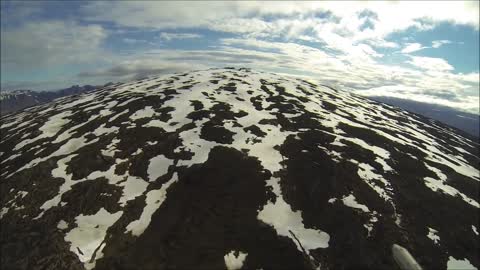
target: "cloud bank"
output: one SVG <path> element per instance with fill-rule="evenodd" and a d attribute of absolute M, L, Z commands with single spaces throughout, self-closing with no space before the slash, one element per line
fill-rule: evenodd
<path fill-rule="evenodd" d="M 48 12 L 53 7 L 42 5 L 12 5 L 2 9 L 2 88 L 33 78 L 44 88 L 46 81 L 81 83 L 126 80 L 160 73 L 179 72 L 192 69 L 227 66 L 245 66 L 263 70 L 307 77 L 349 91 L 364 95 L 400 97 L 449 106 L 479 114 L 479 81 L 478 66 L 466 72 L 458 72 L 456 66 L 432 51 L 442 52 L 463 42 L 438 33 L 428 41 L 416 41 L 412 36 L 419 33 L 433 33 L 443 25 L 467 27 L 478 35 L 479 25 L 478 2 L 263 2 L 192 2 L 114 1 L 77 3 L 71 15 L 58 18 Z"/>

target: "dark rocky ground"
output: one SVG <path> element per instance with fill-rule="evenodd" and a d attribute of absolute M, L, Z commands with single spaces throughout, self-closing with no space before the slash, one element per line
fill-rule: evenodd
<path fill-rule="evenodd" d="M 468 261 L 471 266 L 479 267 L 479 145 L 477 140 L 432 120 L 363 98 L 310 82 L 242 69 L 214 69 L 152 78 L 124 84 L 110 85 L 91 93 L 65 98 L 2 117 L 0 152 L 1 269 L 223 269 L 234 266 L 226 259 L 226 254 L 245 255 L 241 269 L 395 269 L 390 247 L 395 243 L 407 248 L 425 269 L 445 269 L 452 259 Z M 430 228 L 437 232 L 429 237 Z"/>

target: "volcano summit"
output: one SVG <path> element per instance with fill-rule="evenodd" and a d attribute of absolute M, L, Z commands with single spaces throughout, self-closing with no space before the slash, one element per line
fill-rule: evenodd
<path fill-rule="evenodd" d="M 424 269 L 479 268 L 479 144 L 468 136 L 435 121 L 310 81 L 243 69 L 224 68 L 153 77 L 133 82 L 111 85 L 89 93 L 63 98 L 1 117 L 1 269 L 396 269 L 391 249 L 394 244 L 404 246 Z"/>

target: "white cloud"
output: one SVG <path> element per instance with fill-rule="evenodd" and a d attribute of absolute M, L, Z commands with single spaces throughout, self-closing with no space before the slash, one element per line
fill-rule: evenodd
<path fill-rule="evenodd" d="M 427 70 L 430 71 L 450 71 L 455 69 L 445 60 L 441 58 L 424 57 L 416 56 L 410 56 L 411 60 L 410 60 L 406 62 L 410 64 L 421 69 Z"/>
<path fill-rule="evenodd" d="M 240 1 L 214 2 L 191 2 L 187 4 L 180 2 L 126 1 L 110 2 L 89 2 L 84 11 L 86 20 L 113 22 L 122 26 L 163 29 L 194 28 L 207 28 L 212 30 L 246 34 L 250 37 L 274 37 L 280 35 L 289 39 L 305 36 L 307 31 L 315 29 L 319 37 L 328 30 L 349 39 L 352 43 L 370 40 L 382 41 L 388 34 L 414 27 L 420 30 L 427 30 L 442 22 L 450 22 L 456 24 L 468 25 L 477 29 L 479 23 L 478 2 L 435 2 L 431 1 L 421 2 L 392 2 L 368 1 L 349 2 L 339 1 L 331 2 L 327 1 L 313 2 L 244 2 Z M 379 42 L 380 46 L 395 47 L 391 41 Z M 358 17 L 365 9 L 375 16 Z M 373 24 L 373 27 L 361 28 L 367 21 Z M 319 18 L 318 13 L 332 14 L 323 18 Z M 265 20 L 264 16 L 270 16 L 271 20 Z"/>
<path fill-rule="evenodd" d="M 167 61 L 160 59 L 152 59 L 149 57 L 138 57 L 138 59 L 125 59 L 118 61 L 113 67 L 78 73 L 78 77 L 83 78 L 102 78 L 105 80 L 122 81 L 126 81 L 134 79 L 137 79 L 152 75 L 164 74 L 178 72 L 189 70 L 201 67 L 201 68 L 205 68 L 205 66 L 199 64 L 197 65 L 193 65 L 179 62 Z"/>
<path fill-rule="evenodd" d="M 418 43 L 405 43 L 405 47 L 401 50 L 401 53 L 407 54 L 425 49 L 432 48 L 438 48 L 446 44 L 448 44 L 453 43 L 449 40 L 436 40 L 432 41 L 432 46 L 430 47 L 426 46 L 422 46 L 422 44 Z"/>
<path fill-rule="evenodd" d="M 191 39 L 204 37 L 202 35 L 194 33 L 173 33 L 163 32 L 161 33 L 160 34 L 160 39 L 162 39 L 168 41 L 176 39 Z"/>
<path fill-rule="evenodd" d="M 364 41 L 372 46 L 382 48 L 398 48 L 399 46 L 399 44 L 394 42 L 383 40 L 385 39 L 379 38 L 377 38 L 373 39 L 368 39 Z"/>
<path fill-rule="evenodd" d="M 433 41 L 432 42 L 432 48 L 438 48 L 442 46 L 443 45 L 447 44 L 451 44 L 453 42 L 449 40 L 435 40 Z"/>
<path fill-rule="evenodd" d="M 468 25 L 478 30 L 478 2 L 378 2 L 374 1 L 342 2 L 227 2 L 194 2 L 114 1 L 106 2 L 85 2 L 81 19 L 95 24 L 87 25 L 58 21 L 27 23 L 16 29 L 2 30 L 2 76 L 7 69 L 11 74 L 26 69 L 45 69 L 70 64 L 87 63 L 94 66 L 98 61 L 103 61 L 102 67 L 111 67 L 80 73 L 82 80 L 96 80 L 100 78 L 112 80 L 125 80 L 151 74 L 215 66 L 239 65 L 272 71 L 307 75 L 346 90 L 356 90 L 360 93 L 368 93 L 368 89 L 410 97 L 430 98 L 433 103 L 450 102 L 459 108 L 478 111 L 478 74 L 454 74 L 452 66 L 444 59 L 412 56 L 408 62 L 412 67 L 403 67 L 381 64 L 382 53 L 378 48 L 400 48 L 399 44 L 389 40 L 389 34 L 413 28 L 420 31 L 430 29 L 442 22 Z M 113 30 L 124 31 L 163 31 L 158 38 L 166 40 L 202 37 L 196 33 L 184 33 L 188 28 L 213 30 L 237 34 L 235 38 L 221 39 L 218 45 L 207 50 L 162 50 L 138 51 L 121 54 L 101 50 L 108 33 L 96 23 L 105 21 L 116 26 Z M 406 54 L 427 48 L 418 43 L 407 43 L 400 51 Z M 315 42 L 317 48 L 296 44 L 298 40 Z M 143 41 L 125 37 L 122 42 L 133 44 L 143 43 Z M 436 48 L 448 43 L 444 40 L 433 41 L 431 47 Z M 460 106 L 460 100 L 469 106 Z M 472 105 L 472 100 L 477 102 L 476 107 Z"/>
<path fill-rule="evenodd" d="M 1 46 L 2 72 L 22 72 L 34 68 L 40 68 L 44 69 L 54 65 L 75 64 L 84 63 L 96 59 L 101 55 L 100 48 L 101 44 L 107 36 L 106 32 L 100 25 L 91 25 L 83 26 L 73 22 L 53 21 L 45 21 L 41 22 L 31 22 L 14 29 L 2 30 Z"/>
<path fill-rule="evenodd" d="M 235 66 L 243 66 L 266 71 L 306 76 L 346 91 L 352 91 L 364 95 L 380 95 L 411 99 L 449 106 L 468 112 L 478 113 L 479 73 L 459 74 L 453 73 L 453 68 L 443 59 L 437 58 L 410 56 L 409 64 L 414 66 L 411 68 L 382 64 L 375 61 L 363 61 L 350 55 L 334 54 L 321 49 L 289 42 L 276 42 L 247 38 L 229 38 L 221 39 L 218 46 L 209 50 L 182 50 L 162 49 L 152 50 L 145 54 L 139 53 L 120 59 L 110 68 L 82 74 L 82 78 L 98 77 L 113 78 L 109 80 L 126 80 L 143 76 L 172 71 L 180 71 L 212 67 Z"/>
<path fill-rule="evenodd" d="M 401 53 L 407 54 L 410 53 L 422 50 L 429 47 L 422 46 L 422 44 L 418 43 L 406 43 L 406 45 L 401 51 Z"/>
<path fill-rule="evenodd" d="M 275 25 L 271 22 L 266 22 L 258 18 L 230 18 L 232 19 L 225 20 L 220 23 L 214 23 L 208 27 L 212 30 L 231 33 L 244 34 L 248 34 L 252 37 L 264 37 L 268 36 L 273 37 L 275 33 L 281 31 L 279 25 Z"/>
<path fill-rule="evenodd" d="M 472 2 L 434 2 L 430 1 L 402 2 L 378 2 L 374 1 L 368 2 L 339 2 L 335 1 L 303 2 L 293 2 L 289 1 L 279 2 L 191 2 L 187 4 L 183 2 L 152 2 L 125 1 L 121 2 L 91 2 L 84 10 L 89 19 L 112 21 L 127 26 L 155 28 L 176 27 L 198 27 L 210 25 L 218 20 L 225 20 L 233 18 L 247 18 L 256 15 L 288 15 L 299 14 L 305 17 L 319 11 L 331 11 L 334 15 L 345 18 L 363 11 L 367 9 L 377 13 L 381 31 L 403 29 L 409 26 L 415 25 L 415 19 L 426 19 L 434 22 L 449 21 L 458 24 L 470 25 L 478 29 L 478 3 Z"/>
<path fill-rule="evenodd" d="M 278 71 L 279 66 L 285 67 L 284 72 L 297 75 L 302 74 L 328 84 L 335 85 L 340 89 L 354 91 L 359 94 L 368 95 L 383 95 L 418 100 L 453 107 L 457 109 L 474 113 L 478 113 L 479 73 L 461 74 L 452 73 L 453 67 L 446 61 L 440 58 L 418 57 L 412 56 L 410 63 L 422 70 L 397 66 L 386 65 L 375 62 L 356 62 L 350 57 L 340 57 L 315 48 L 291 43 L 271 42 L 248 39 L 225 39 L 221 42 L 230 48 L 238 45 L 252 47 L 253 49 L 239 51 L 237 57 L 242 59 L 242 54 L 254 51 L 258 48 L 265 48 L 274 49 L 274 52 L 261 52 L 266 56 L 271 55 L 271 59 L 258 59 L 252 63 L 255 67 L 269 71 Z M 231 48 L 229 53 L 233 54 Z"/>
<path fill-rule="evenodd" d="M 1 42 L 1 88 L 9 89 L 22 86 L 37 90 L 48 90 L 64 88 L 74 84 L 100 83 L 96 81 L 83 80 L 79 82 L 78 78 L 72 78 L 68 70 L 72 68 L 77 68 L 82 65 L 95 65 L 100 62 L 107 63 L 113 58 L 112 53 L 102 49 L 102 45 L 107 36 L 107 31 L 98 25 L 82 25 L 69 21 L 37 21 L 24 24 L 14 28 L 6 29 L 2 27 Z"/>
<path fill-rule="evenodd" d="M 147 43 L 147 41 L 145 40 L 139 39 L 127 38 L 123 38 L 122 40 L 123 42 L 128 44 L 132 44 Z"/>

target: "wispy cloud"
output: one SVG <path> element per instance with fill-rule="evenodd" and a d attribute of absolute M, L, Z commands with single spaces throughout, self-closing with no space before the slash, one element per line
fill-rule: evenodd
<path fill-rule="evenodd" d="M 38 81 L 45 76 L 64 76 L 66 83 L 80 80 L 89 82 L 131 79 L 159 73 L 229 65 L 246 66 L 262 70 L 307 76 L 343 89 L 369 95 L 375 91 L 385 95 L 402 95 L 409 98 L 421 99 L 478 112 L 478 66 L 465 74 L 459 73 L 458 64 L 450 58 L 425 56 L 435 49 L 439 54 L 463 41 L 444 33 L 428 39 L 415 39 L 415 33 L 430 33 L 441 25 L 461 25 L 478 32 L 478 2 L 327 2 L 192 2 L 188 3 L 143 1 L 114 1 L 108 2 L 75 2 L 76 11 L 65 8 L 65 12 L 50 12 L 50 7 L 58 2 L 41 2 L 49 5 L 37 4 L 29 9 L 27 5 L 13 5 L 6 10 L 2 1 L 2 86 L 23 81 L 29 76 Z M 478 43 L 464 46 L 478 49 Z M 410 39 L 402 39 L 407 33 Z M 54 81 L 45 77 L 45 81 Z"/>
<path fill-rule="evenodd" d="M 128 38 L 124 38 L 122 39 L 124 43 L 131 44 L 137 44 L 144 43 L 148 43 L 148 41 L 147 40 L 139 39 Z"/>
<path fill-rule="evenodd" d="M 418 68 L 430 71 L 450 71 L 454 69 L 448 62 L 441 58 L 424 57 L 416 56 L 410 56 L 411 60 L 410 60 L 406 62 Z"/>
<path fill-rule="evenodd" d="M 449 40 L 435 40 L 433 41 L 432 42 L 432 48 L 438 48 L 446 44 L 450 44 L 453 42 Z"/>
<path fill-rule="evenodd" d="M 160 33 L 159 37 L 164 40 L 169 41 L 176 39 L 191 39 L 204 37 L 202 35 L 194 33 L 176 33 L 162 32 L 163 33 Z"/>
<path fill-rule="evenodd" d="M 131 60 L 121 60 L 114 68 L 79 74 L 84 77 L 95 76 L 115 77 L 119 79 L 125 79 L 166 72 L 167 67 L 173 67 L 179 71 L 199 68 L 220 67 L 227 65 L 240 66 L 246 66 L 265 71 L 286 73 L 305 76 L 333 86 L 346 91 L 352 91 L 364 95 L 380 95 L 412 99 L 454 107 L 478 114 L 478 91 L 479 73 L 463 74 L 452 73 L 453 67 L 447 62 L 440 58 L 409 56 L 408 64 L 412 67 L 391 66 L 373 61 L 359 63 L 357 59 L 332 52 L 328 53 L 320 49 L 309 46 L 288 42 L 261 41 L 254 39 L 230 38 L 221 40 L 219 46 L 212 50 L 185 50 L 159 49 L 149 51 L 145 54 L 137 54 L 129 56 Z"/>
<path fill-rule="evenodd" d="M 418 19 L 426 19 L 434 23 L 445 21 L 450 21 L 457 24 L 467 24 L 478 29 L 478 3 L 472 2 L 437 2 L 433 4 L 429 1 L 421 2 L 342 2 L 325 1 L 315 2 L 233 2 L 191 2 L 187 4 L 174 2 L 142 2 L 133 1 L 129 2 L 92 2 L 83 9 L 88 19 L 96 21 L 102 20 L 126 26 L 156 28 L 201 27 L 214 27 L 220 22 L 227 22 L 232 18 L 250 18 L 255 16 L 260 18 L 271 15 L 293 16 L 300 14 L 305 18 L 311 18 L 320 11 L 329 12 L 345 21 L 368 9 L 375 15 L 374 19 L 378 22 L 373 31 L 367 31 L 365 35 L 383 35 L 413 26 L 422 26 Z M 365 15 L 355 27 L 365 24 Z M 435 12 L 432 12 L 432 5 L 435 5 Z"/>
<path fill-rule="evenodd" d="M 422 50 L 430 47 L 425 46 L 421 46 L 423 45 L 419 43 L 407 43 L 405 47 L 401 50 L 401 53 L 407 54 L 410 53 Z"/>
<path fill-rule="evenodd" d="M 104 78 L 108 80 L 114 79 L 115 81 L 122 80 L 138 79 L 152 75 L 165 74 L 189 70 L 196 66 L 198 68 L 207 68 L 202 65 L 194 65 L 182 63 L 174 63 L 171 61 L 158 60 L 142 58 L 138 59 L 126 60 L 120 61 L 110 68 L 81 72 L 76 75 L 80 78 Z"/>
<path fill-rule="evenodd" d="M 401 53 L 407 54 L 423 50 L 424 49 L 435 48 L 433 49 L 439 48 L 444 45 L 453 43 L 452 41 L 448 40 L 433 40 L 432 43 L 431 47 L 427 46 L 422 46 L 422 44 L 418 43 L 405 43 L 405 45 L 403 49 L 402 48 Z"/>
<path fill-rule="evenodd" d="M 107 56 L 107 53 L 101 52 L 100 44 L 106 39 L 107 33 L 101 25 L 91 25 L 83 26 L 74 22 L 62 21 L 47 21 L 45 22 L 28 23 L 19 28 L 10 30 L 2 30 L 1 49 L 1 55 L 2 71 L 19 72 L 35 68 L 40 68 L 44 69 L 59 64 L 73 64 L 84 63 L 96 59 L 102 54 Z"/>

